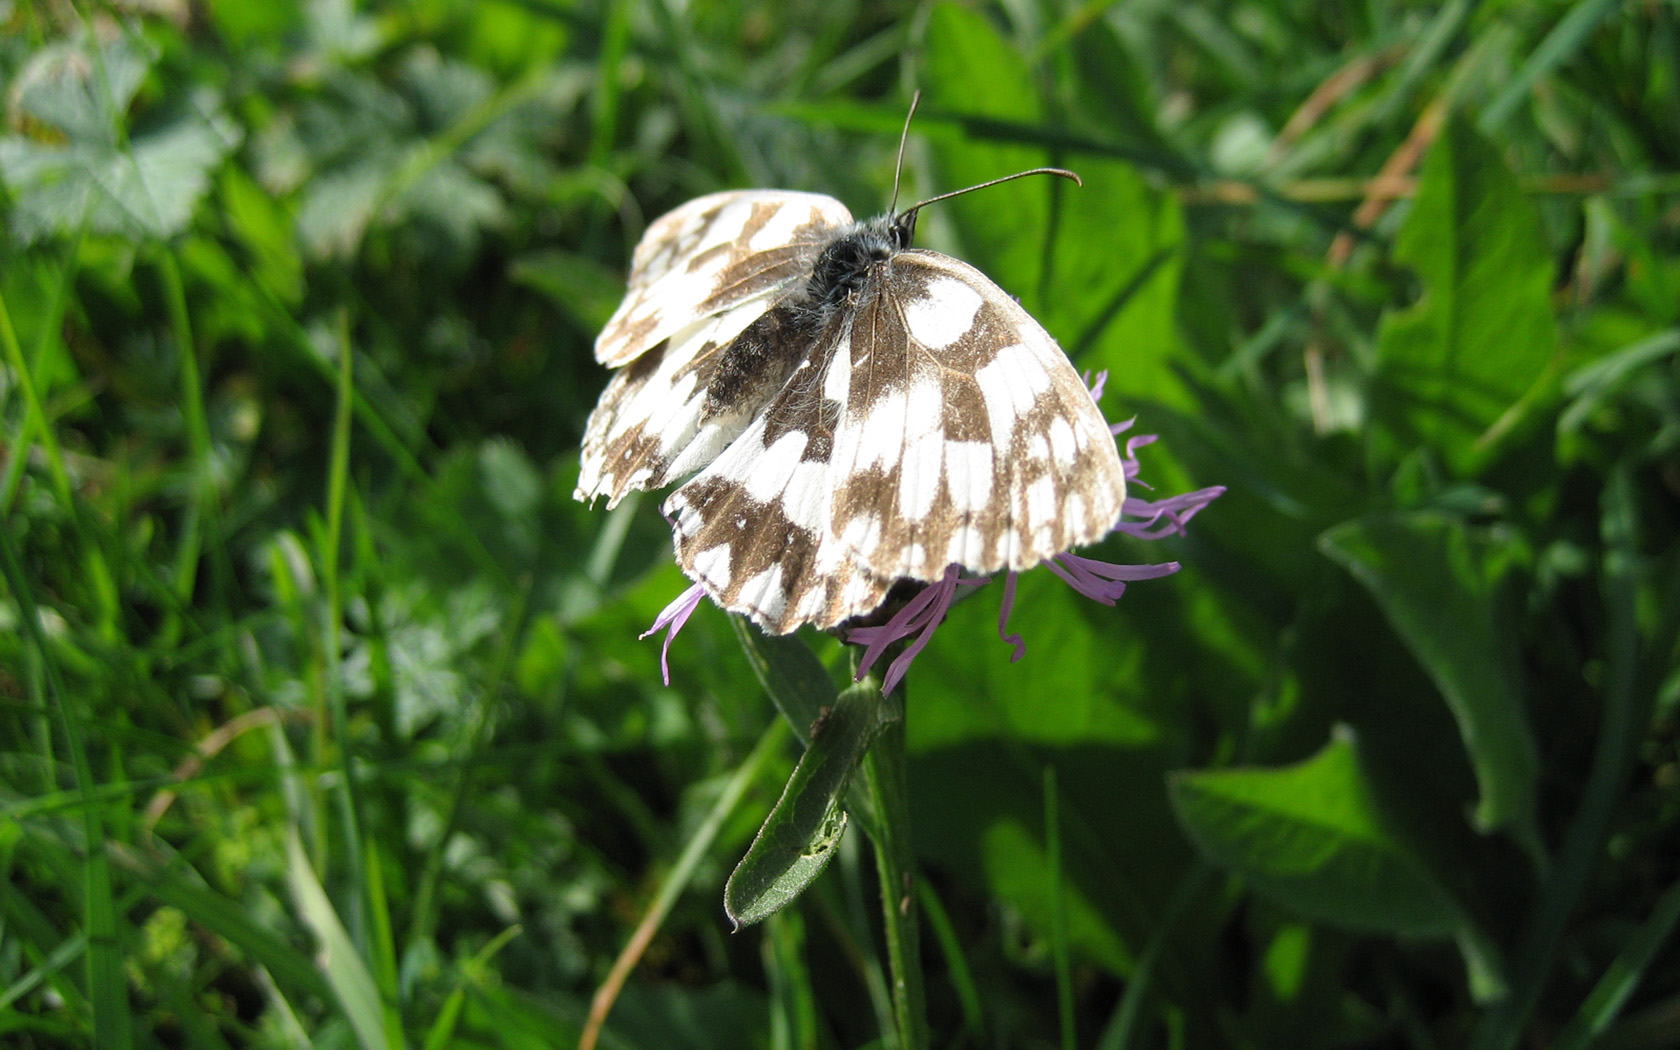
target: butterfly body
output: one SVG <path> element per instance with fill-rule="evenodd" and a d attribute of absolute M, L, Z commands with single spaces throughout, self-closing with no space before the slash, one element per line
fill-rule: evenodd
<path fill-rule="evenodd" d="M 1022 569 L 1105 534 L 1118 518 L 1126 484 L 1113 440 L 1086 387 L 1044 329 L 981 272 L 947 255 L 911 247 L 916 210 L 856 223 L 832 197 L 743 190 L 700 198 L 655 221 L 637 249 L 626 299 L 597 342 L 597 358 L 621 367 L 588 423 L 577 497 L 617 500 L 626 492 L 689 478 L 666 501 L 680 565 L 721 604 L 780 634 L 805 623 L 829 628 L 875 609 L 898 580 L 932 580 L 954 562 L 976 572 Z"/>

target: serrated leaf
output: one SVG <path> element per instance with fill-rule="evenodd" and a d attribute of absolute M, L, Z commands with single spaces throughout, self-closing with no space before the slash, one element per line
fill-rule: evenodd
<path fill-rule="evenodd" d="M 1451 936 L 1464 924 L 1460 906 L 1390 826 L 1381 811 L 1348 732 L 1342 732 L 1314 756 L 1294 766 L 1275 769 L 1247 768 L 1181 772 L 1170 778 L 1170 796 L 1182 826 L 1199 849 L 1212 860 L 1244 878 L 1258 893 L 1302 915 L 1352 929 L 1410 936 Z"/>
<path fill-rule="evenodd" d="M 1463 121 L 1449 117 L 1424 164 L 1417 197 L 1401 231 L 1394 256 L 1416 272 L 1425 290 L 1413 307 L 1386 315 L 1379 331 L 1380 363 L 1374 408 L 1402 448 L 1429 445 L 1458 473 L 1474 473 L 1490 460 L 1504 440 L 1532 417 L 1535 409 L 1555 397 L 1558 336 L 1550 297 L 1554 266 L 1543 240 L 1536 209 L 1494 148 Z"/>
<path fill-rule="evenodd" d="M 808 747 L 789 779 L 781 797 L 725 887 L 725 909 L 737 928 L 763 920 L 793 901 L 818 876 L 835 854 L 847 822 L 840 803 L 855 769 L 880 731 L 897 717 L 896 704 L 883 698 L 873 682 L 843 690 L 831 710 L 820 721 Z"/>
<path fill-rule="evenodd" d="M 1462 522 L 1439 514 L 1415 514 L 1348 522 L 1323 534 L 1319 547 L 1369 589 L 1397 633 L 1440 690 L 1455 718 L 1482 794 L 1474 817 L 1481 830 L 1508 829 L 1529 849 L 1538 849 L 1534 793 L 1539 761 L 1524 707 L 1515 629 L 1496 599 L 1508 562 L 1495 538 L 1473 535 Z"/>
<path fill-rule="evenodd" d="M 75 39 L 47 44 L 34 53 L 15 79 L 10 92 L 16 112 L 62 132 L 67 138 L 82 142 L 99 142 L 115 146 L 120 122 L 152 65 L 152 57 L 142 51 L 133 37 L 119 34 L 101 42 L 91 28 Z"/>
<path fill-rule="evenodd" d="M 239 140 L 239 130 L 222 116 L 216 98 L 204 92 L 151 127 L 123 132 L 126 110 L 150 62 L 122 37 L 97 43 L 90 34 L 74 44 L 47 49 L 51 62 L 34 64 L 19 105 L 55 133 L 39 140 L 18 134 L 0 138 L 0 180 L 12 198 L 11 228 L 24 245 L 54 236 L 67 237 L 86 231 L 134 238 L 165 239 L 183 231 L 208 187 L 211 173 Z"/>

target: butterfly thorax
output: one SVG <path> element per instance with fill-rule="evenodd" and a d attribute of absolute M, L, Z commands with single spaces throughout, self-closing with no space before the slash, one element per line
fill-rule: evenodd
<path fill-rule="evenodd" d="M 801 363 L 808 348 L 853 304 L 857 295 L 869 282 L 872 270 L 910 246 L 914 215 L 882 216 L 842 227 L 817 255 L 809 277 L 740 333 L 725 351 L 709 381 L 703 418 L 749 414 L 779 389 Z"/>
<path fill-rule="evenodd" d="M 904 216 L 883 215 L 867 221 L 853 224 L 845 229 L 821 251 L 815 263 L 801 298 L 813 308 L 825 313 L 845 306 L 867 281 L 872 267 L 888 260 L 895 254 L 909 247 L 913 228 L 913 216 L 906 222 Z"/>

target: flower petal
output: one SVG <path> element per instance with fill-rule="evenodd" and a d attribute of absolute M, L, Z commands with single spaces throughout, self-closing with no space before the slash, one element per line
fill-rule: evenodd
<path fill-rule="evenodd" d="M 1025 653 L 1024 639 L 1019 633 L 1013 634 L 1007 633 L 1008 622 L 1014 603 L 1018 573 L 1010 570 L 1005 575 L 1004 594 L 1001 602 L 998 631 L 1001 639 L 1013 646 L 1014 650 L 1010 658 L 1011 663 L 1018 661 Z"/>
<path fill-rule="evenodd" d="M 663 609 L 651 627 L 638 638 L 644 639 L 664 628 L 669 627 L 661 651 L 662 680 L 667 687 L 670 683 L 668 653 L 671 642 L 697 607 L 705 592 L 700 583 L 695 583 L 683 592 Z"/>

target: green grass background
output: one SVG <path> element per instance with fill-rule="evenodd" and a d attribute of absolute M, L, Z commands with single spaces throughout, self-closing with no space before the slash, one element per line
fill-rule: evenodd
<path fill-rule="evenodd" d="M 884 208 L 910 92 L 924 93 L 906 157 L 906 199 L 1047 163 L 1076 168 L 1086 185 L 1024 180 L 928 209 L 920 241 L 978 264 L 1039 317 L 1082 367 L 1110 371 L 1106 411 L 1164 439 L 1141 454 L 1155 494 L 1229 485 L 1183 540 L 1102 545 L 1111 560 L 1182 560 L 1186 570 L 1100 608 L 1041 572 L 1023 578 L 1013 620 L 1028 648 L 1017 665 L 996 636 L 996 585 L 957 608 L 908 679 L 910 772 L 931 1025 L 937 1047 L 1668 1047 L 1680 1042 L 1680 784 L 1676 634 L 1680 634 L 1680 11 L 1673 3 L 1015 2 L 1000 5 L 539 0 L 115 4 L 0 0 L 0 570 L 0 1042 L 9 1047 L 572 1047 L 596 985 L 662 892 L 673 905 L 610 1016 L 605 1048 L 891 1046 L 868 841 L 853 828 L 836 863 L 795 906 L 748 932 L 729 934 L 720 891 L 798 755 L 720 611 L 702 609 L 672 649 L 669 688 L 641 631 L 682 586 L 653 498 L 594 513 L 571 501 L 582 423 L 606 379 L 589 354 L 645 223 L 695 194 L 743 185 L 829 192 L 863 216 Z"/>

